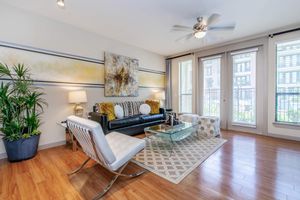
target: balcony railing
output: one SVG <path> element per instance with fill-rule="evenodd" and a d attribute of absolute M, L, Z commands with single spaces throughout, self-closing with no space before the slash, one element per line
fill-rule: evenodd
<path fill-rule="evenodd" d="M 276 93 L 276 122 L 294 123 L 299 124 L 300 124 L 300 87 L 298 88 L 293 88 L 293 90 L 280 90 L 279 88 L 279 92 Z"/>
<path fill-rule="evenodd" d="M 233 114 L 232 119 L 233 123 L 237 123 L 255 125 L 256 123 L 256 89 L 254 88 L 234 88 L 233 91 Z"/>
<path fill-rule="evenodd" d="M 300 87 L 287 89 L 283 88 L 279 88 L 276 94 L 276 122 L 295 123 L 300 125 Z M 233 114 L 232 119 L 234 123 L 238 123 L 255 125 L 256 121 L 256 92 L 255 88 L 233 88 Z M 216 116 L 220 116 L 220 89 L 204 89 L 203 110 L 203 114 L 206 115 Z"/>
<path fill-rule="evenodd" d="M 255 88 L 234 88 L 233 91 L 233 119 L 232 119 L 234 123 L 248 124 L 255 125 L 256 121 L 256 101 Z M 205 115 L 216 116 L 220 116 L 220 100 L 221 98 L 220 93 L 220 89 L 206 89 L 204 90 L 203 109 L 203 114 Z"/>
<path fill-rule="evenodd" d="M 204 90 L 203 107 L 203 114 L 207 116 L 213 116 L 220 117 L 220 89 L 206 89 Z"/>

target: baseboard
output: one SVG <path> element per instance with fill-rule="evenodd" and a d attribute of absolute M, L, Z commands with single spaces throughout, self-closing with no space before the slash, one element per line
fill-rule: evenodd
<path fill-rule="evenodd" d="M 41 150 L 55 147 L 65 145 L 66 143 L 66 141 L 64 140 L 62 141 L 60 141 L 47 144 L 40 145 L 38 148 L 38 151 Z M 3 159 L 7 158 L 7 154 L 5 153 L 0 153 L 0 160 Z"/>
<path fill-rule="evenodd" d="M 270 133 L 269 133 L 265 136 L 268 136 L 276 138 L 284 139 L 289 140 L 300 141 L 300 137 L 296 137 L 292 136 L 282 135 Z"/>
<path fill-rule="evenodd" d="M 38 150 L 41 150 L 50 148 L 64 145 L 66 144 L 66 141 L 64 140 L 62 141 L 60 141 L 52 143 L 40 145 L 38 148 Z"/>
<path fill-rule="evenodd" d="M 3 159 L 7 158 L 7 154 L 5 153 L 1 153 L 0 156 L 0 160 Z"/>

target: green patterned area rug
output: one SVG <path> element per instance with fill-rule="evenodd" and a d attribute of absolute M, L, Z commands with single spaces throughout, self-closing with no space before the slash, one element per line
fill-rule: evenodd
<path fill-rule="evenodd" d="M 146 145 L 145 149 L 135 156 L 132 161 L 138 165 L 156 174 L 161 177 L 166 179 L 171 182 L 177 184 L 181 181 L 198 166 L 204 161 L 226 142 L 227 140 L 220 138 L 207 138 L 203 136 L 191 136 L 185 139 L 174 143 L 172 153 L 170 153 L 170 146 L 166 145 L 162 141 L 146 138 Z"/>

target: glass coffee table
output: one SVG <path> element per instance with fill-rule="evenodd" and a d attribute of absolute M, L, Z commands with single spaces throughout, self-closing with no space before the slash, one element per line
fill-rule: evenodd
<path fill-rule="evenodd" d="M 170 148 L 170 152 L 173 152 L 173 149 L 175 142 L 182 140 L 197 132 L 198 124 L 199 123 L 195 124 L 186 122 L 181 122 L 177 125 L 172 126 L 165 124 L 160 124 L 145 128 L 144 130 L 146 137 L 152 140 L 159 139 L 166 143 L 167 143 Z"/>

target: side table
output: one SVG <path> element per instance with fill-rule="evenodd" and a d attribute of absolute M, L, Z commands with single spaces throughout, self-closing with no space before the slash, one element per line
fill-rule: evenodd
<path fill-rule="evenodd" d="M 57 124 L 64 128 L 65 128 L 65 134 L 66 140 L 66 144 L 71 144 L 72 148 L 72 151 L 77 151 L 78 149 L 78 143 L 76 139 L 70 130 L 68 129 L 66 121 L 61 121 L 63 122 L 57 122 Z"/>

